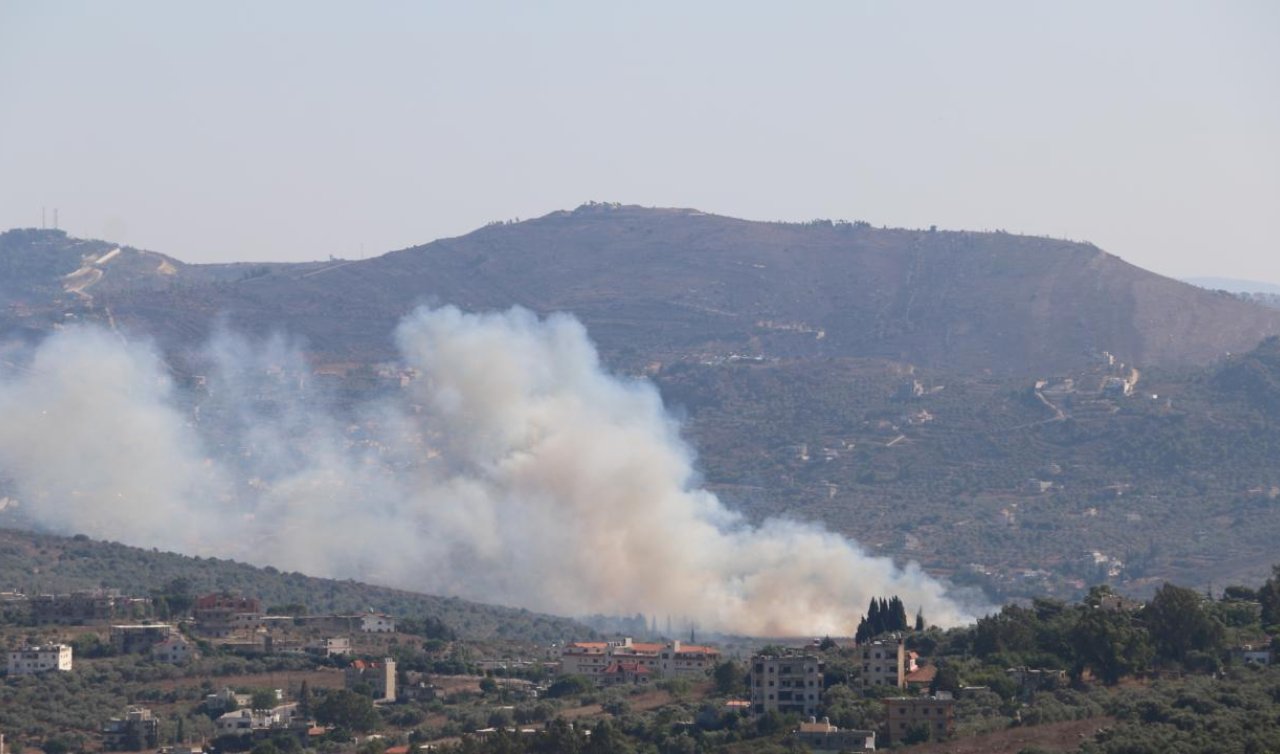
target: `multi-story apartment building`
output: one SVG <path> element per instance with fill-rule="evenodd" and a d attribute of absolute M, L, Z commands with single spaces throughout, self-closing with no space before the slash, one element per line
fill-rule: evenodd
<path fill-rule="evenodd" d="M 887 716 L 886 740 L 891 745 L 899 742 L 914 728 L 922 726 L 928 729 L 930 740 L 939 740 L 954 733 L 954 701 L 948 692 L 940 692 L 934 696 L 891 698 L 883 700 Z"/>
<path fill-rule="evenodd" d="M 110 636 L 114 651 L 118 654 L 125 654 L 149 652 L 154 645 L 164 641 L 177 632 L 176 627 L 170 624 L 155 624 L 121 625 L 111 625 L 110 630 Z"/>
<path fill-rule="evenodd" d="M 908 667 L 907 656 L 902 639 L 872 641 L 859 647 L 862 661 L 861 685 L 865 688 L 876 686 L 891 686 L 904 689 L 906 674 L 912 671 L 915 667 Z"/>
<path fill-rule="evenodd" d="M 197 598 L 193 612 L 196 623 L 196 630 L 202 635 L 221 638 L 238 633 L 253 631 L 263 626 L 263 615 L 261 603 L 257 598 L 215 593 Z"/>
<path fill-rule="evenodd" d="M 137 751 L 145 749 L 155 749 L 158 744 L 159 725 L 151 710 L 143 707 L 127 707 L 124 717 L 110 719 L 104 723 L 101 729 L 103 740 L 103 750 L 108 751 Z"/>
<path fill-rule="evenodd" d="M 817 656 L 804 654 L 759 654 L 752 657 L 750 668 L 751 706 L 753 714 L 763 714 L 774 711 L 782 713 L 796 713 L 807 718 L 816 714 L 823 690 L 823 663 Z"/>
<path fill-rule="evenodd" d="M 30 675 L 52 671 L 72 671 L 73 655 L 72 647 L 64 644 L 50 644 L 48 645 L 32 646 L 9 652 L 7 669 L 9 676 Z"/>
<path fill-rule="evenodd" d="M 84 623 L 124 619 L 143 619 L 152 616 L 153 605 L 149 598 L 124 596 L 117 590 L 97 589 L 56 595 L 49 594 L 32 596 L 29 601 L 32 620 L 37 624 L 50 623 Z"/>
<path fill-rule="evenodd" d="M 666 644 L 635 642 L 630 638 L 606 642 L 579 642 L 567 644 L 561 652 L 561 674 L 582 675 L 599 681 L 606 670 L 618 662 L 645 669 L 645 674 L 655 678 L 688 677 L 706 676 L 719 660 L 719 651 L 711 647 L 674 641 Z"/>

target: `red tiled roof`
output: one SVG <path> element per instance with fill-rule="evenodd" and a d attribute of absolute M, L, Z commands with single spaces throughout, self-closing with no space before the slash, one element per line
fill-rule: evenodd
<path fill-rule="evenodd" d="M 384 754 L 408 754 L 410 749 L 408 745 L 391 746 L 384 750 Z"/>
<path fill-rule="evenodd" d="M 933 665 L 925 665 L 910 673 L 905 676 L 905 682 L 910 683 L 932 683 L 937 673 L 937 667 Z"/>

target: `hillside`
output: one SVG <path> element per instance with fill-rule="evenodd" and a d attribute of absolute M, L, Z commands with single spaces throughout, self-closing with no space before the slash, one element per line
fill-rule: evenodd
<path fill-rule="evenodd" d="M 687 420 L 685 430 L 710 488 L 754 519 L 780 514 L 821 521 L 879 553 L 919 560 L 932 572 L 985 586 L 994 596 L 1073 592 L 1101 580 L 1146 593 L 1165 578 L 1200 585 L 1257 577 L 1265 571 L 1280 532 L 1277 348 L 1262 337 L 1280 331 L 1280 312 L 1223 292 L 1208 291 L 1142 271 L 1090 245 L 1007 234 L 879 229 L 860 223 L 761 224 L 681 210 L 590 205 L 524 222 L 492 225 L 468 234 L 363 260 L 263 265 L 191 265 L 128 249 L 107 262 L 88 302 L 66 292 L 65 276 L 115 248 L 49 231 L 13 231 L 0 237 L 0 269 L 25 270 L 0 317 L 0 333 L 39 335 L 72 314 L 157 338 L 177 362 L 220 321 L 251 333 L 282 331 L 303 337 L 312 362 L 358 364 L 393 358 L 390 333 L 401 315 L 420 303 L 452 303 L 470 311 L 522 305 L 539 312 L 571 311 L 583 320 L 611 369 L 651 376 L 669 406 Z M 1104 381 L 1135 380 L 1131 395 L 1104 394 Z M 358 397 L 371 386 L 348 374 L 343 394 Z M 153 272 L 163 261 L 177 272 L 160 279 Z"/>
<path fill-rule="evenodd" d="M 784 515 L 820 520 L 876 551 L 921 561 L 930 570 L 982 585 L 994 596 L 1073 595 L 1088 584 L 1109 581 L 1132 593 L 1148 593 L 1167 578 L 1205 586 L 1264 575 L 1280 532 L 1280 415 L 1280 365 L 1274 340 L 1219 367 L 1185 371 L 1152 369 L 1143 373 L 1132 395 L 1104 393 L 1102 383 L 1121 369 L 1101 363 L 1052 378 L 1038 391 L 1033 379 L 979 378 L 876 360 L 681 365 L 654 376 L 668 401 L 688 416 L 687 433 L 698 449 L 706 483 L 731 505 L 755 516 Z"/>
<path fill-rule="evenodd" d="M 214 558 L 196 558 L 76 537 L 72 538 L 0 528 L 0 591 L 22 590 L 28 593 L 52 593 L 101 587 L 119 589 L 128 594 L 148 594 L 175 579 L 187 579 L 195 593 L 225 590 L 259 597 L 265 605 L 304 604 L 311 613 L 352 612 L 371 609 L 414 619 L 433 618 L 443 622 L 461 638 L 472 640 L 496 638 L 546 642 L 590 634 L 590 630 L 570 620 L 518 610 L 420 594 L 359 583 L 316 578 Z"/>
<path fill-rule="evenodd" d="M 363 261 L 263 266 L 183 266 L 181 285 L 136 284 L 99 290 L 100 301 L 121 325 L 152 334 L 175 350 L 199 339 L 219 316 L 250 332 L 282 329 L 305 337 L 317 360 L 383 359 L 390 355 L 389 331 L 400 316 L 423 302 L 452 303 L 469 310 L 524 306 L 538 312 L 571 311 L 583 320 L 609 360 L 634 368 L 653 361 L 698 360 L 737 353 L 773 357 L 884 357 L 927 367 L 1024 375 L 1074 368 L 1102 350 L 1143 366 L 1206 364 L 1228 352 L 1247 350 L 1267 335 L 1280 333 L 1280 312 L 1146 272 L 1088 244 L 992 233 L 875 229 L 864 223 L 785 224 L 744 221 L 692 211 L 595 204 L 520 223 L 492 225 L 458 238 L 441 240 Z M 31 231 L 0 247 L 0 257 L 29 253 Z"/>

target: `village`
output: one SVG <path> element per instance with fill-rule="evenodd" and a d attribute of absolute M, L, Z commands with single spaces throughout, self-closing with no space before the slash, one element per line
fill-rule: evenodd
<path fill-rule="evenodd" d="M 225 592 L 192 595 L 188 605 L 156 604 L 152 598 L 99 589 L 61 594 L 0 593 L 7 662 L 0 700 L 79 676 L 96 680 L 130 675 L 122 704 L 82 718 L 58 731 L 38 724 L 3 729 L 9 752 L 136 751 L 278 754 L 305 750 L 391 754 L 438 750 L 491 738 L 577 730 L 585 735 L 638 712 L 651 716 L 674 735 L 779 736 L 795 749 L 816 752 L 865 751 L 954 738 L 959 723 L 971 726 L 983 714 L 977 700 L 1025 700 L 1070 692 L 1066 670 L 1019 666 L 965 685 L 952 668 L 929 656 L 942 635 L 918 618 L 911 627 L 899 599 L 874 601 L 855 639 L 819 638 L 769 642 L 722 636 L 710 644 L 661 636 L 586 636 L 548 644 L 464 641 L 425 636 L 420 620 L 371 611 L 313 615 L 297 604 L 290 615 L 266 608 L 257 597 Z M 1276 659 L 1272 644 L 1238 645 L 1231 654 L 1241 666 L 1269 667 Z M 1102 591 L 1093 609 L 1119 616 L 1140 610 L 1142 604 Z"/>
<path fill-rule="evenodd" d="M 621 637 L 522 648 L 527 654 L 513 657 L 509 646 L 493 658 L 472 654 L 449 673 L 424 672 L 422 662 L 396 662 L 415 647 L 440 656 L 457 655 L 458 647 L 400 633 L 395 616 L 374 612 L 341 615 L 269 614 L 256 597 L 225 593 L 197 595 L 186 613 L 157 620 L 151 599 L 103 589 L 54 595 L 3 594 L 5 618 L 20 629 L 6 632 L 8 680 L 77 672 L 113 658 L 130 657 L 145 665 L 171 667 L 167 686 L 205 659 L 227 656 L 293 661 L 288 670 L 266 674 L 279 685 L 205 682 L 193 708 L 208 718 L 209 726 L 175 723 L 181 705 L 147 706 L 143 698 L 168 698 L 139 692 L 138 701 L 93 724 L 75 749 L 110 751 L 246 751 L 286 736 L 305 749 L 341 736 L 348 745 L 395 740 L 395 722 L 419 722 L 415 714 L 395 714 L 399 706 L 492 696 L 503 703 L 479 727 L 441 726 L 444 742 L 492 734 L 498 729 L 532 732 L 548 722 L 515 715 L 515 704 L 615 692 L 641 699 L 692 694 L 701 700 L 722 697 L 721 712 L 747 721 L 765 716 L 793 721 L 793 735 L 813 751 L 870 750 L 891 744 L 925 725 L 934 739 L 954 733 L 954 701 L 948 692 L 929 693 L 937 669 L 920 663 L 918 652 L 906 649 L 901 635 L 865 642 L 853 650 L 862 659 L 857 688 L 887 701 L 885 719 L 873 729 L 842 729 L 819 717 L 824 690 L 830 681 L 821 651 L 837 647 L 832 639 L 765 646 L 737 640 L 724 648 L 673 639 L 642 641 Z M 350 710 L 336 713 L 324 704 L 339 697 L 367 702 L 356 706 L 367 719 L 352 723 Z M 425 740 L 410 725 L 402 743 L 428 750 L 442 742 Z M 7 731 L 12 752 L 22 731 Z"/>

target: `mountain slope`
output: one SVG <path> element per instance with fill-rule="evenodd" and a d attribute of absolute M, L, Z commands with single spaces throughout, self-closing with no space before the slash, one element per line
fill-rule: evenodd
<path fill-rule="evenodd" d="M 1016 374 L 1052 372 L 1076 366 L 1105 350 L 1138 365 L 1206 364 L 1232 351 L 1246 351 L 1267 335 L 1280 334 L 1280 312 L 1145 272 L 1090 245 L 997 233 L 937 232 L 884 229 L 849 223 L 780 224 L 742 221 L 690 211 L 591 205 L 521 223 L 490 226 L 468 234 L 356 262 L 262 267 L 255 276 L 232 279 L 224 268 L 195 271 L 206 278 L 189 286 L 143 287 L 105 292 L 101 297 L 121 324 L 156 335 L 172 348 L 200 337 L 219 316 L 250 332 L 280 329 L 304 336 L 318 360 L 381 359 L 391 355 L 390 331 L 399 317 L 419 303 L 453 303 L 465 309 L 504 308 L 517 303 L 539 312 L 571 311 L 581 318 L 608 358 L 623 366 L 739 353 L 783 357 L 874 356 L 934 367 Z"/>
<path fill-rule="evenodd" d="M 464 639 L 504 638 L 537 641 L 557 641 L 590 633 L 586 628 L 570 620 L 517 609 L 485 605 L 454 598 L 437 597 L 354 582 L 322 579 L 213 558 L 196 558 L 78 537 L 72 538 L 0 528 L 0 591 L 21 589 L 30 594 L 60 592 L 101 587 L 119 589 L 128 594 L 147 594 L 175 579 L 187 579 L 195 593 L 225 590 L 260 597 L 265 605 L 304 604 L 313 614 L 374 609 L 402 617 L 438 619 Z"/>

